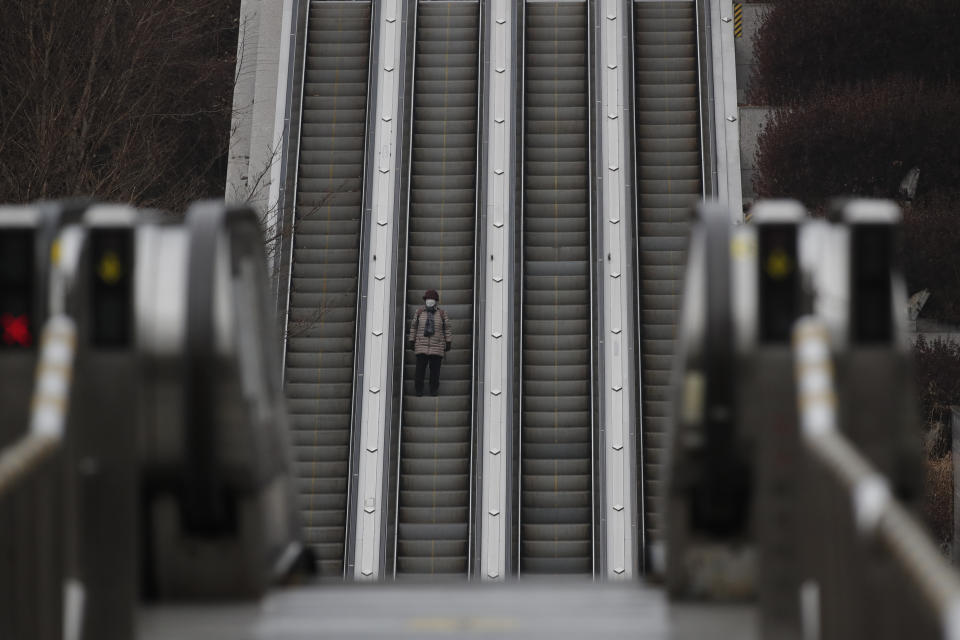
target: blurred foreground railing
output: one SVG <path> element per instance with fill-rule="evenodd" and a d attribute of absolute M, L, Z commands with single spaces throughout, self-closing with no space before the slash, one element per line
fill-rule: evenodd
<path fill-rule="evenodd" d="M 65 532 L 72 525 L 63 519 L 64 480 L 62 451 L 64 444 L 76 345 L 76 326 L 67 316 L 54 316 L 45 324 L 33 395 L 29 431 L 0 451 L 0 524 L 0 638 L 42 640 L 77 636 L 63 625 L 63 596 L 65 589 Z"/>
<path fill-rule="evenodd" d="M 803 637 L 809 639 L 960 638 L 960 579 L 943 557 L 916 517 L 895 496 L 888 481 L 839 429 L 830 341 L 824 323 L 810 317 L 799 320 L 794 331 L 794 351 L 799 416 L 800 470 L 796 506 L 804 529 L 796 537 L 802 569 L 800 594 Z"/>

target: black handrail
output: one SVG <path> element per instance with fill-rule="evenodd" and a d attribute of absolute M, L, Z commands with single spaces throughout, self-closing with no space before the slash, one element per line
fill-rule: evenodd
<path fill-rule="evenodd" d="M 737 369 L 734 346 L 730 247 L 731 241 L 731 225 L 726 207 L 715 203 L 704 203 L 697 208 L 705 236 L 705 290 L 707 316 L 705 342 L 705 443 L 703 471 L 694 494 L 693 523 L 695 528 L 717 535 L 728 535 L 738 533 L 745 524 L 749 509 L 750 465 L 738 452 L 733 382 Z"/>
<path fill-rule="evenodd" d="M 181 508 L 185 529 L 197 533 L 216 534 L 234 530 L 236 526 L 232 503 L 224 491 L 222 475 L 218 465 L 215 399 L 217 368 L 215 313 L 216 269 L 220 239 L 244 233 L 262 238 L 258 217 L 251 208 L 230 206 L 214 201 L 197 202 L 188 209 L 185 223 L 189 231 L 188 274 L 185 350 L 183 365 L 183 387 L 185 442 L 185 474 L 181 491 Z M 264 269 L 266 263 L 261 241 L 257 255 Z"/>

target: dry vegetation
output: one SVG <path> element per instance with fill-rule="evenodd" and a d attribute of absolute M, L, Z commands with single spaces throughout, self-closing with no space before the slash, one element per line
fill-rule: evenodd
<path fill-rule="evenodd" d="M 73 0 L 0 0 L 0 152 L 0 201 L 15 202 L 80 195 L 182 211 L 190 200 L 223 195 L 235 66 L 238 0 L 95 0 L 86 3 Z"/>
<path fill-rule="evenodd" d="M 932 295 L 923 315 L 952 323 L 960 323 L 960 268 L 956 257 L 960 246 L 960 95 L 960 41 L 954 34 L 960 19 L 960 4 L 953 0 L 876 0 L 867 12 L 858 0 L 796 0 L 775 3 L 755 39 L 757 70 L 749 101 L 778 107 L 758 142 L 756 191 L 763 197 L 794 197 L 817 211 L 838 194 L 899 199 L 904 210 L 903 245 L 900 255 L 910 290 L 930 289 Z M 950 406 L 960 404 L 960 345 L 920 339 L 914 350 L 916 382 L 923 418 L 922 433 L 926 447 L 926 488 L 922 506 L 934 534 L 941 542 L 952 539 L 952 475 Z M 914 166 L 920 170 L 916 193 L 908 200 L 900 190 L 901 181 Z"/>

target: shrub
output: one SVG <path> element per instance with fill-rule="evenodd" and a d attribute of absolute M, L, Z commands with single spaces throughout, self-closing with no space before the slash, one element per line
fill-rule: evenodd
<path fill-rule="evenodd" d="M 960 4 L 953 0 L 875 0 L 867 5 L 858 0 L 794 0 L 774 4 L 754 39 L 756 65 L 749 98 L 755 104 L 792 104 L 821 88 L 879 80 L 895 74 L 936 81 L 960 81 L 960 42 L 955 33 L 960 20 Z"/>
<path fill-rule="evenodd" d="M 902 230 L 903 242 L 901 261 L 910 293 L 925 288 L 930 290 L 931 296 L 923 311 L 924 316 L 955 324 L 960 324 L 960 191 L 930 194 L 912 205 L 905 206 Z"/>
<path fill-rule="evenodd" d="M 192 198 L 223 194 L 235 68 L 234 64 L 239 0 L 156 0 L 151 2 L 51 0 L 0 0 L 0 117 L 0 201 L 22 201 L 80 195 L 180 210 Z"/>
<path fill-rule="evenodd" d="M 840 195 L 856 195 L 870 197 L 896 197 L 900 183 L 911 167 L 918 166 L 921 170 L 919 194 L 955 188 L 960 182 L 960 118 L 955 117 L 960 94 L 955 88 L 930 89 L 925 84 L 899 79 L 832 92 L 819 91 L 800 104 L 781 108 L 775 112 L 758 138 L 756 192 L 762 197 L 796 197 L 816 209 L 829 198 Z"/>
<path fill-rule="evenodd" d="M 952 540 L 953 534 L 953 471 L 952 456 L 947 455 L 942 457 L 928 459 L 925 463 L 925 489 L 923 497 L 922 509 L 926 522 L 935 541 L 944 546 Z M 960 553 L 960 548 L 953 552 Z"/>
<path fill-rule="evenodd" d="M 951 405 L 960 405 L 960 346 L 957 342 L 938 339 L 929 342 L 921 335 L 914 346 L 915 382 L 919 398 L 920 407 L 928 429 L 938 427 L 949 433 L 950 409 Z"/>

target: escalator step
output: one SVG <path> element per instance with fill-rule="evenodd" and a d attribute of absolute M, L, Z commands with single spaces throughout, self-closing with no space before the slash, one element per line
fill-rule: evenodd
<path fill-rule="evenodd" d="M 587 3 L 528 3 L 526 21 L 524 196 L 524 273 L 521 462 L 520 573 L 590 573 L 592 569 L 592 522 L 590 304 L 589 105 L 587 97 Z"/>
<path fill-rule="evenodd" d="M 693 2 L 635 2 L 635 90 L 637 145 L 639 260 L 640 278 L 642 395 L 645 526 L 648 541 L 659 541 L 662 528 L 662 460 L 666 444 L 664 434 L 670 411 L 669 382 L 681 293 L 691 206 L 702 195 L 699 138 L 699 97 L 695 6 Z"/>
<path fill-rule="evenodd" d="M 413 132 L 408 246 L 406 316 L 409 323 L 426 289 L 436 289 L 440 295 L 440 306 L 448 313 L 454 334 L 454 348 L 446 354 L 441 370 L 440 397 L 415 397 L 413 384 L 414 358 L 408 350 L 404 370 L 404 400 L 401 430 L 399 504 L 397 519 L 396 572 L 398 576 L 446 574 L 466 575 L 469 533 L 473 306 L 475 225 L 479 10 L 478 2 L 419 2 L 413 104 Z"/>
<path fill-rule="evenodd" d="M 341 576 L 343 564 L 350 430 L 350 399 L 352 394 L 361 198 L 366 109 L 370 14 L 370 2 L 328 3 L 313 1 L 309 26 L 297 187 L 286 362 L 286 388 L 292 419 L 292 437 L 305 541 L 314 549 L 321 575 Z"/>

